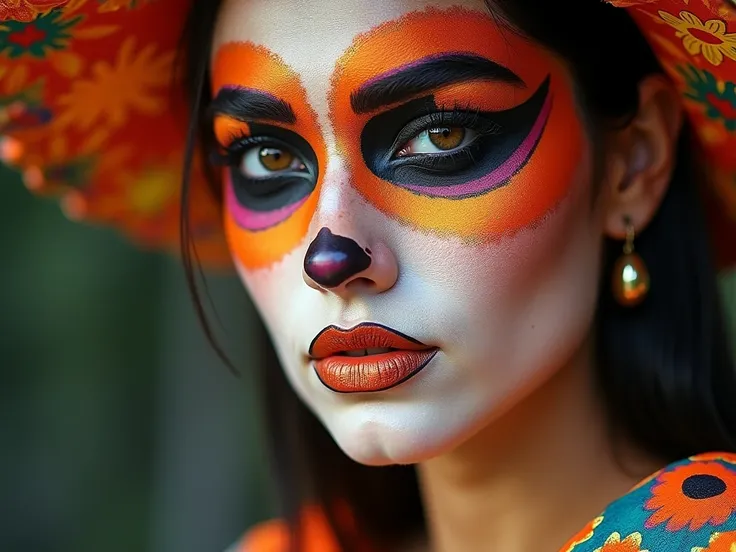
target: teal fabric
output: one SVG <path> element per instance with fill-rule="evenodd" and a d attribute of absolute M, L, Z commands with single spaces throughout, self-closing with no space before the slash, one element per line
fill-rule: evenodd
<path fill-rule="evenodd" d="M 736 552 L 736 454 L 723 453 L 698 456 L 672 464 L 630 492 L 611 504 L 593 524 L 592 532 L 587 528 L 562 552 Z"/>

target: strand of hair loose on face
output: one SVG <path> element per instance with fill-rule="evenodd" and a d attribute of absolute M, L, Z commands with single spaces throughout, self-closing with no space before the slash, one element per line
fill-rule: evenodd
<path fill-rule="evenodd" d="M 197 281 L 197 273 L 203 282 L 205 290 L 211 306 L 215 310 L 206 282 L 196 247 L 196 243 L 192 237 L 189 225 L 190 197 L 192 166 L 197 140 L 197 116 L 202 97 L 206 72 L 206 64 L 202 63 L 197 74 L 196 96 L 192 98 L 184 156 L 184 164 L 182 178 L 179 228 L 180 232 L 180 248 L 183 260 L 187 285 L 198 318 L 208 340 L 218 356 L 233 374 L 240 377 L 240 373 L 235 367 L 222 348 L 213 332 L 200 298 L 200 287 Z"/>

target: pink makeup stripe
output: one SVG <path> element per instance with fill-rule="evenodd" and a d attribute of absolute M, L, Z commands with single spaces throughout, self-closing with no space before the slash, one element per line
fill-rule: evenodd
<path fill-rule="evenodd" d="M 309 196 L 307 196 L 297 202 L 272 211 L 264 212 L 251 210 L 241 204 L 235 195 L 229 174 L 227 177 L 226 196 L 228 208 L 238 226 L 246 230 L 255 232 L 262 231 L 277 225 L 288 218 L 304 204 Z"/>
<path fill-rule="evenodd" d="M 542 135 L 550 114 L 552 105 L 552 97 L 548 96 L 531 131 L 514 153 L 501 165 L 481 178 L 460 185 L 442 186 L 417 186 L 409 184 L 401 184 L 404 188 L 422 195 L 455 199 L 460 199 L 485 193 L 499 187 L 504 184 L 521 169 L 531 156 Z"/>

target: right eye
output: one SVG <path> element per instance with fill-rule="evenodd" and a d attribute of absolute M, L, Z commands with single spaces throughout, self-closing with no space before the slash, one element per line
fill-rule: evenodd
<path fill-rule="evenodd" d="M 244 177 L 252 179 L 262 179 L 286 173 L 301 172 L 307 171 L 306 163 L 299 156 L 287 148 L 279 146 L 269 146 L 257 145 L 249 148 L 243 153 L 239 166 L 239 170 Z"/>

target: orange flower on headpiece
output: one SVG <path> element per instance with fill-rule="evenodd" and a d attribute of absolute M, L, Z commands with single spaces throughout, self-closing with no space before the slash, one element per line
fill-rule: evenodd
<path fill-rule="evenodd" d="M 68 3 L 71 0 L 0 0 L 0 21 L 13 20 L 25 22 L 31 22 L 38 14 L 47 12 L 50 10 Z"/>
<path fill-rule="evenodd" d="M 682 39 L 684 48 L 692 55 L 702 54 L 704 58 L 714 66 L 720 65 L 726 57 L 736 61 L 736 33 L 726 33 L 726 23 L 719 19 L 711 19 L 704 22 L 696 15 L 687 11 L 681 11 L 678 17 L 664 11 L 658 11 L 659 15 L 662 20 L 676 30 L 676 36 Z"/>
<path fill-rule="evenodd" d="M 61 112 L 56 124 L 60 127 L 71 125 L 87 130 L 96 127 L 105 127 L 110 131 L 127 123 L 130 111 L 150 115 L 160 114 L 166 107 L 166 97 L 160 93 L 170 82 L 170 73 L 174 57 L 174 51 L 157 53 L 155 45 L 149 44 L 137 49 L 135 37 L 128 37 L 121 45 L 114 66 L 100 61 L 93 69 L 93 76 L 89 79 L 76 81 L 71 85 L 69 93 L 60 97 L 57 102 Z"/>
<path fill-rule="evenodd" d="M 649 529 L 666 522 L 666 531 L 677 531 L 689 526 L 690 531 L 697 531 L 709 522 L 714 528 L 725 523 L 736 510 L 736 472 L 730 470 L 717 462 L 697 462 L 680 466 L 659 476 L 658 481 L 652 488 L 652 495 L 645 505 L 646 510 L 654 511 L 644 525 Z"/>
<path fill-rule="evenodd" d="M 639 533 L 632 533 L 622 540 L 620 534 L 614 531 L 607 539 L 602 547 L 597 548 L 594 552 L 650 552 L 647 550 L 641 549 L 642 539 L 642 535 Z"/>
<path fill-rule="evenodd" d="M 101 13 L 114 11 L 125 8 L 128 9 L 134 7 L 136 4 L 136 0 L 104 0 L 100 5 L 101 6 L 97 10 Z"/>

